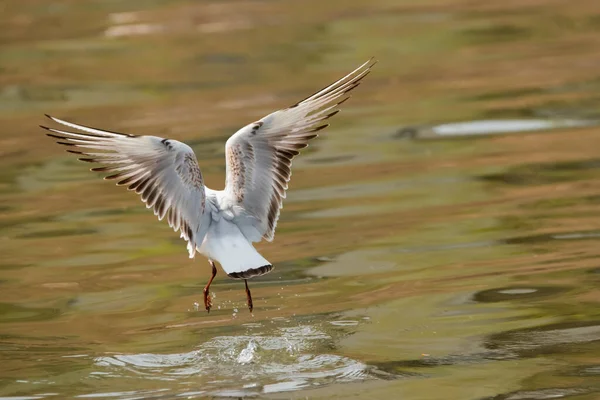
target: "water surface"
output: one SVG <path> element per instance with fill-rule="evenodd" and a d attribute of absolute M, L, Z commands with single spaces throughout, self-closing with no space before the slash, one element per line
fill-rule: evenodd
<path fill-rule="evenodd" d="M 148 399 L 225 397 L 271 398 L 442 399 L 504 400 L 563 398 L 589 400 L 600 397 L 600 158 L 599 103 L 600 73 L 600 3 L 541 1 L 468 2 L 455 0 L 345 2 L 195 1 L 7 1 L 0 12 L 0 155 L 0 398 L 21 399 L 66 398 Z M 215 306 L 209 315 L 202 308 L 202 290 L 211 270 L 202 256 L 189 261 L 184 242 L 142 206 L 135 196 L 102 180 L 43 135 L 44 113 L 98 127 L 137 134 L 153 134 L 184 141 L 195 149 L 208 186 L 219 189 L 224 185 L 224 142 L 237 128 L 307 96 L 374 55 L 381 61 L 330 126 L 294 163 L 294 173 L 274 243 L 257 245 L 276 270 L 252 281 L 255 311 L 248 313 L 242 285 L 219 274 L 213 286 Z"/>

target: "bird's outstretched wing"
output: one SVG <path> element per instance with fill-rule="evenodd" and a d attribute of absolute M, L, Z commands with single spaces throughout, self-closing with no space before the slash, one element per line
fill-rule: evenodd
<path fill-rule="evenodd" d="M 41 126 L 51 132 L 46 134 L 56 139 L 58 143 L 69 147 L 66 151 L 79 155 L 79 160 L 86 162 L 97 162 L 105 165 L 90 170 L 109 173 L 104 179 L 118 180 L 117 185 L 126 185 L 128 189 L 140 194 L 147 208 L 153 208 L 154 213 L 161 220 L 166 216 L 168 223 L 175 231 L 180 230 L 182 236 L 188 243 L 188 250 L 191 258 L 195 256 L 196 247 L 201 245 L 210 223 L 210 213 L 205 212 L 205 189 L 202 175 L 193 150 L 185 144 L 178 141 L 152 136 L 139 136 L 106 131 L 72 123 L 48 116 L 53 121 L 82 132 L 76 133 Z"/>
<path fill-rule="evenodd" d="M 256 219 L 256 227 L 264 239 L 271 241 L 274 236 L 274 232 L 291 175 L 292 159 L 299 154 L 299 150 L 308 146 L 308 141 L 318 136 L 316 132 L 330 125 L 324 121 L 339 112 L 338 106 L 350 97 L 349 92 L 358 86 L 360 82 L 370 71 L 376 61 L 371 59 L 344 77 L 296 104 L 285 109 L 277 111 L 241 129 L 229 138 L 226 144 L 226 194 L 233 204 L 241 206 Z"/>

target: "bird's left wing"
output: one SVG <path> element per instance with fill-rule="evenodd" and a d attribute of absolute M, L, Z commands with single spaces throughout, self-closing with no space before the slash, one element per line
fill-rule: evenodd
<path fill-rule="evenodd" d="M 317 132 L 330 125 L 325 121 L 340 111 L 336 108 L 350 97 L 348 93 L 359 85 L 360 81 L 368 74 L 376 61 L 371 59 L 347 75 L 321 90 L 292 106 L 275 112 L 241 129 L 229 138 L 226 144 L 226 160 L 227 164 L 225 192 L 232 204 L 240 206 L 256 220 L 255 226 L 260 234 L 254 241 L 260 240 L 261 236 L 269 241 L 273 239 L 275 229 L 291 175 L 291 164 L 294 157 L 299 154 L 299 150 L 306 147 L 309 141 L 317 136 Z"/>
<path fill-rule="evenodd" d="M 67 151 L 81 156 L 78 160 L 105 164 L 91 170 L 109 173 L 105 178 L 118 180 L 117 185 L 123 185 L 140 195 L 147 208 L 151 208 L 161 221 L 166 215 L 169 225 L 176 231 L 181 230 L 181 235 L 188 243 L 188 250 L 191 258 L 195 255 L 196 247 L 200 247 L 210 223 L 210 213 L 205 212 L 205 189 L 202 175 L 193 150 L 185 144 L 175 140 L 151 136 L 139 136 L 106 131 L 72 123 L 48 116 L 55 122 L 81 132 L 77 133 L 41 126 L 51 132 L 46 135 L 57 139 L 58 143 L 69 147 Z"/>

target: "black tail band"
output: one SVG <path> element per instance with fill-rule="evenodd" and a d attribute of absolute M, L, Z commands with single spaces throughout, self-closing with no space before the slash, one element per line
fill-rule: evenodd
<path fill-rule="evenodd" d="M 227 275 L 232 278 L 237 279 L 248 279 L 254 277 L 263 275 L 269 273 L 273 269 L 273 265 L 269 264 L 256 268 L 249 269 L 245 271 L 239 272 L 228 273 Z"/>

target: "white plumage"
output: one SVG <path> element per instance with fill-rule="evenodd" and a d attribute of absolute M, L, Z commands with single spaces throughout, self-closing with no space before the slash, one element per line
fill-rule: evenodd
<path fill-rule="evenodd" d="M 268 273 L 273 266 L 253 248 L 252 243 L 264 239 L 272 241 L 291 175 L 292 159 L 317 136 L 316 132 L 328 126 L 324 121 L 339 112 L 337 107 L 349 98 L 348 92 L 355 88 L 368 73 L 375 62 L 371 59 L 341 79 L 292 106 L 275 112 L 242 128 L 229 138 L 226 144 L 226 185 L 223 191 L 212 190 L 204 186 L 202 175 L 192 148 L 179 141 L 152 136 L 136 136 L 87 127 L 48 116 L 53 121 L 81 132 L 77 133 L 45 127 L 58 142 L 69 147 L 67 151 L 80 155 L 80 160 L 105 165 L 91 170 L 110 173 L 105 179 L 117 179 L 117 185 L 124 185 L 136 192 L 160 220 L 166 217 L 170 226 L 186 240 L 190 257 L 194 257 L 197 251 L 208 257 L 213 267 L 213 278 L 216 273 L 212 259 L 218 261 L 226 273 L 233 278 L 245 279 Z M 210 281 L 205 290 L 205 306 L 210 310 L 210 300 L 207 296 Z M 246 285 L 249 305 L 252 310 L 250 292 Z"/>

